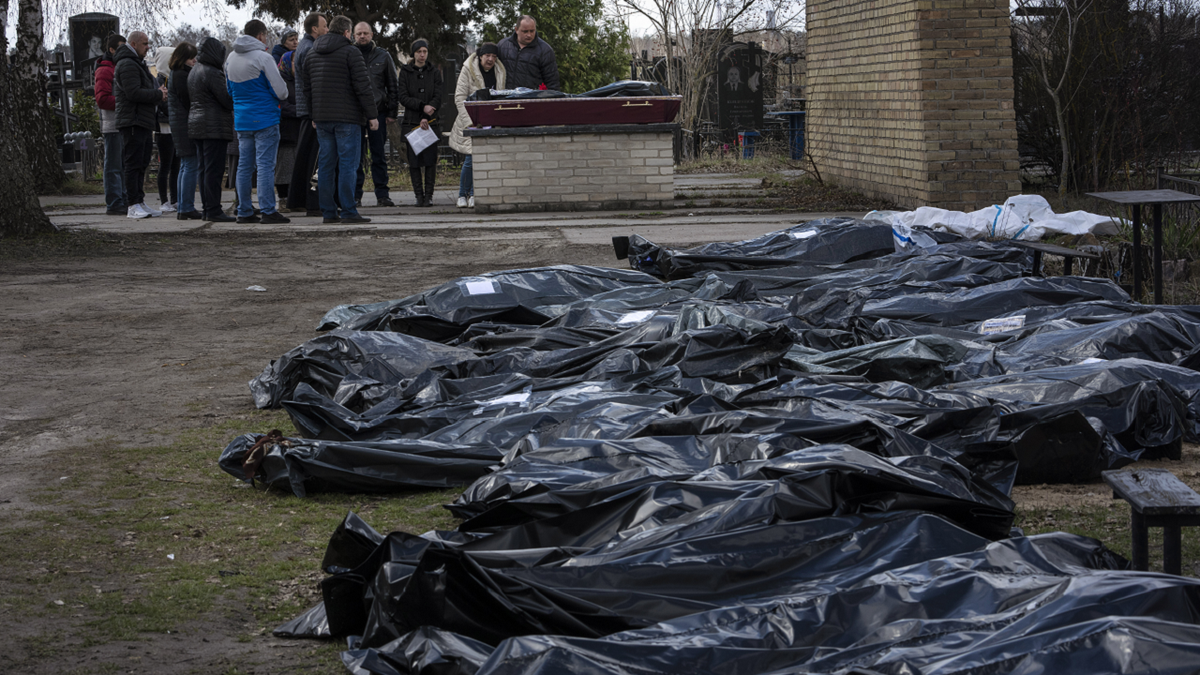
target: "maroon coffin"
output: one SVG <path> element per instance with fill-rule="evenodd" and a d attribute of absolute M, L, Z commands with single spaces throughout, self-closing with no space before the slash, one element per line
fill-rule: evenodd
<path fill-rule="evenodd" d="M 466 101 L 465 106 L 474 126 L 491 127 L 514 127 L 560 125 L 635 124 L 668 123 L 674 121 L 681 104 L 681 96 L 633 97 L 523 99 L 487 101 Z"/>

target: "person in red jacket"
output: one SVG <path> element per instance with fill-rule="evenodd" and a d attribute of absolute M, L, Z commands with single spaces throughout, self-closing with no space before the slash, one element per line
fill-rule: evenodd
<path fill-rule="evenodd" d="M 127 205 L 125 201 L 122 176 L 123 172 L 123 145 L 116 124 L 116 102 L 113 91 L 114 63 L 114 55 L 117 49 L 126 43 L 126 39 L 119 35 L 109 35 L 105 45 L 105 53 L 98 58 L 95 74 L 95 101 L 100 115 L 101 129 L 105 145 L 104 178 L 105 199 L 108 215 L 127 215 Z"/>

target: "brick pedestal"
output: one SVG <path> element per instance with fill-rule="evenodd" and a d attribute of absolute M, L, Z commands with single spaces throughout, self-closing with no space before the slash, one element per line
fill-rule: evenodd
<path fill-rule="evenodd" d="M 673 143 L 675 124 L 622 125 L 618 124 L 469 129 L 464 132 L 472 138 L 475 208 L 476 212 L 650 209 L 660 210 L 674 207 Z"/>
<path fill-rule="evenodd" d="M 808 0 L 807 100 L 808 146 L 823 176 L 870 195 L 887 197 L 908 208 L 927 205 L 956 210 L 972 210 L 1003 201 L 1020 190 L 1013 94 L 1011 41 L 1008 0 L 880 0 L 866 3 L 847 0 Z"/>

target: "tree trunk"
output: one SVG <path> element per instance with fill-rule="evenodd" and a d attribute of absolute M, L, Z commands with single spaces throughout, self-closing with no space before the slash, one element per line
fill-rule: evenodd
<path fill-rule="evenodd" d="M 12 57 L 12 78 L 10 82 L 10 94 L 17 110 L 28 111 L 14 119 L 18 138 L 23 139 L 28 166 L 36 192 L 43 193 L 57 190 L 66 179 L 56 138 L 55 116 L 48 105 L 46 93 L 47 81 L 43 56 L 43 24 L 44 20 L 42 0 L 18 0 L 18 19 L 16 48 Z"/>
<path fill-rule="evenodd" d="M 12 97 L 11 84 L 14 77 L 7 59 L 0 57 L 0 183 L 5 186 L 0 192 L 0 237 L 23 236 L 53 231 L 54 227 L 41 209 L 25 157 L 25 149 L 19 135 L 22 131 L 16 123 L 17 118 L 28 114 L 18 115 L 19 107 Z M 0 54 L 8 54 L 7 36 L 9 0 L 0 0 Z"/>

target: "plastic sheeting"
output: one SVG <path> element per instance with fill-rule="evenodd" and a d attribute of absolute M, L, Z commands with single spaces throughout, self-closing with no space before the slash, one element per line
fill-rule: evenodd
<path fill-rule="evenodd" d="M 258 481 L 303 496 L 320 490 L 381 491 L 467 486 L 449 509 L 463 521 L 454 531 L 381 535 L 351 513 L 332 536 L 324 561 L 323 603 L 276 630 L 286 637 L 351 637 L 343 662 L 354 673 L 593 673 L 992 672 L 1067 668 L 1114 672 L 1185 672 L 1195 660 L 1200 587 L 1192 580 L 1122 571 L 1127 564 L 1097 542 L 1067 535 L 1026 538 L 1014 530 L 1010 489 L 1018 483 L 1095 481 L 1101 472 L 1145 457 L 1172 456 L 1183 441 L 1200 441 L 1200 307 L 1139 306 L 1110 281 L 1075 277 L 1031 278 L 1028 252 L 1002 243 L 970 242 L 941 232 L 921 251 L 894 251 L 888 225 L 830 218 L 746 241 L 675 250 L 630 237 L 630 271 L 568 266 L 505 271 L 456 280 L 400 300 L 335 308 L 320 323 L 328 332 L 283 355 L 250 383 L 258 406 L 286 408 L 302 437 L 270 442 L 255 472 Z M 257 434 L 231 440 L 219 464 L 238 478 Z"/>
<path fill-rule="evenodd" d="M 932 207 L 922 207 L 906 212 L 872 212 L 865 219 L 890 223 L 900 239 L 911 235 L 915 228 L 926 228 L 933 231 L 950 233 L 971 239 L 1012 239 L 1035 241 L 1055 234 L 1080 235 L 1089 233 L 1096 235 L 1114 235 L 1120 232 L 1120 222 L 1110 217 L 1077 210 L 1064 214 L 1055 214 L 1049 203 L 1040 195 L 1016 195 L 1007 199 L 1003 205 L 995 205 L 969 213 L 959 212 Z"/>
<path fill-rule="evenodd" d="M 505 90 L 480 90 L 467 97 L 467 101 L 487 100 L 534 99 L 545 98 L 588 98 L 629 97 L 648 97 L 671 96 L 670 91 L 660 83 L 648 81 L 622 80 L 579 94 L 569 94 L 561 91 L 520 88 Z"/>

